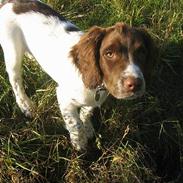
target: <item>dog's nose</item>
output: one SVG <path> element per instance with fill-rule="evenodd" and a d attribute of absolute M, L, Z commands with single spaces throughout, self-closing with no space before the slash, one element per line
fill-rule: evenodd
<path fill-rule="evenodd" d="M 125 79 L 123 83 L 124 84 L 124 88 L 125 88 L 127 92 L 135 92 L 141 89 L 142 85 L 142 79 L 133 77 L 129 77 L 125 78 Z"/>

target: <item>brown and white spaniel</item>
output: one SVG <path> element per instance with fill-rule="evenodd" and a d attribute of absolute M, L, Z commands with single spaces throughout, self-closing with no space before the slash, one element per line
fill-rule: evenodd
<path fill-rule="evenodd" d="M 31 54 L 38 61 L 41 66 L 58 84 L 57 91 L 57 96 L 60 109 L 65 122 L 66 128 L 69 131 L 72 144 L 78 150 L 82 150 L 86 148 L 88 139 L 93 137 L 94 130 L 90 121 L 90 117 L 94 108 L 101 105 L 104 101 L 109 93 L 119 99 L 132 99 L 142 96 L 145 91 L 146 82 L 150 75 L 154 64 L 153 59 L 155 57 L 153 41 L 148 33 L 142 29 L 131 27 L 123 23 L 118 23 L 111 27 L 106 28 L 96 27 L 92 27 L 88 32 L 84 33 L 50 7 L 40 1 L 32 0 L 8 0 L 1 4 L 0 13 L 0 43 L 3 49 L 7 72 L 19 107 L 28 116 L 32 116 L 33 110 L 32 103 L 26 94 L 22 83 L 22 59 L 25 53 Z"/>

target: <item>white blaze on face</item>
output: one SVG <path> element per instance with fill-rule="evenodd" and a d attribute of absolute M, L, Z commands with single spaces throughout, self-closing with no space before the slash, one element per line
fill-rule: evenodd
<path fill-rule="evenodd" d="M 129 64 L 125 70 L 123 74 L 123 77 L 127 77 L 132 76 L 130 77 L 138 78 L 144 80 L 143 74 L 142 73 L 139 67 L 140 66 L 138 66 L 135 64 Z"/>
<path fill-rule="evenodd" d="M 132 99 L 142 95 L 144 93 L 145 89 L 145 80 L 142 72 L 138 65 L 137 65 L 133 63 L 132 63 L 130 64 L 129 64 L 126 68 L 121 74 L 121 76 L 117 83 L 117 88 L 118 94 L 117 98 L 132 98 Z M 141 89 L 136 92 L 129 92 L 125 91 L 125 89 L 123 85 L 123 80 L 129 78 L 127 77 L 132 77 L 136 79 L 141 79 L 142 81 L 142 85 Z"/>

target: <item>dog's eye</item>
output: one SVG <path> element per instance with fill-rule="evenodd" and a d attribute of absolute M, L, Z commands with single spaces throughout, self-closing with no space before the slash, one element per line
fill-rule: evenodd
<path fill-rule="evenodd" d="M 114 52 L 111 50 L 106 50 L 105 55 L 107 58 L 112 58 L 114 56 Z"/>

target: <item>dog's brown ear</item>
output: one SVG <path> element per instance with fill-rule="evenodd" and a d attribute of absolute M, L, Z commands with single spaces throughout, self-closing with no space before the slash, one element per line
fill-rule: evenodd
<path fill-rule="evenodd" d="M 73 58 L 73 62 L 75 65 L 79 70 L 82 75 L 82 79 L 86 87 L 90 89 L 94 89 L 99 85 L 102 83 L 102 73 L 100 69 L 99 63 L 100 55 L 99 51 L 101 44 L 103 38 L 105 34 L 105 29 L 96 26 L 91 28 L 88 32 L 83 35 L 77 45 L 75 45 L 71 51 L 71 55 Z"/>

